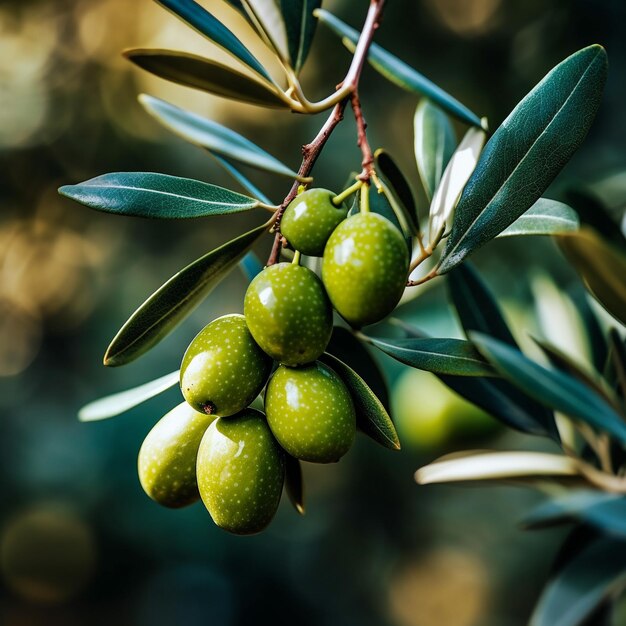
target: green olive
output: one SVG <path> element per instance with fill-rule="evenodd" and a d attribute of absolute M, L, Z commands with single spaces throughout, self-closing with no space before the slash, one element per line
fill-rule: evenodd
<path fill-rule="evenodd" d="M 200 498 L 196 480 L 196 458 L 201 439 L 215 417 L 196 411 L 184 401 L 160 419 L 147 435 L 141 447 L 138 457 L 138 472 L 141 485 L 148 496 L 163 506 L 177 508 L 191 504 Z"/>
<path fill-rule="evenodd" d="M 322 256 L 327 240 L 338 224 L 346 218 L 349 209 L 343 202 L 338 206 L 331 201 L 337 194 L 329 190 L 320 188 L 314 188 L 305 191 L 298 195 L 287 207 L 283 215 L 280 225 L 281 232 L 293 248 L 308 256 Z"/>
<path fill-rule="evenodd" d="M 280 366 L 273 375 L 268 383 L 265 397 L 265 407 L 269 426 L 280 445 L 291 455 L 302 460 L 320 463 L 337 462 L 350 448 L 355 437 L 356 425 L 355 411 L 349 391 L 336 373 L 330 367 L 318 362 L 298 368 Z"/>
<path fill-rule="evenodd" d="M 394 309 L 403 294 L 408 274 L 409 258 L 407 246 L 401 232 L 388 220 L 377 213 L 359 213 L 342 222 L 335 230 L 329 239 L 324 252 L 322 271 L 322 278 L 331 301 L 338 313 L 355 328 L 380 321 Z"/>
<path fill-rule="evenodd" d="M 272 361 L 255 342 L 247 326 L 244 316 L 234 314 L 221 317 L 211 322 L 193 339 L 184 356 L 181 367 L 180 385 L 183 395 L 189 404 L 197 410 L 225 417 L 238 412 L 246 407 L 258 396 L 266 382 L 272 367 Z"/>
<path fill-rule="evenodd" d="M 269 267 L 255 277 L 249 286 L 244 300 L 244 311 L 250 331 L 255 340 L 264 351 L 274 359 L 289 365 L 298 365 L 314 361 L 325 349 L 332 333 L 332 309 L 322 283 L 315 273 L 304 267 L 289 263 L 280 263 Z"/>
<path fill-rule="evenodd" d="M 252 409 L 247 409 L 228 419 L 219 418 L 210 425 L 201 442 L 197 458 L 197 479 L 201 497 L 214 522 L 220 527 L 235 534 L 251 534 L 259 532 L 267 526 L 275 515 L 281 497 L 285 472 L 285 454 L 274 438 L 262 413 Z"/>

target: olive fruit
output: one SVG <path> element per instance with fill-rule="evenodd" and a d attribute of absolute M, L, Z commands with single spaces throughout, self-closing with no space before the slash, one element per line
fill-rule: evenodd
<path fill-rule="evenodd" d="M 332 303 L 340 315 L 354 327 L 359 327 L 379 321 L 392 311 L 402 296 L 408 275 L 409 257 L 407 245 L 400 231 L 386 218 L 376 213 L 359 213 L 349 218 L 339 225 L 328 240 L 324 253 L 322 269 L 322 279 Z"/>
<path fill-rule="evenodd" d="M 265 396 L 265 406 L 268 424 L 280 445 L 291 455 L 302 460 L 320 463 L 337 462 L 350 448 L 356 435 L 355 411 L 349 391 L 336 373 L 330 367 L 318 362 L 298 368 L 280 366 L 275 372 L 268 383 Z"/>
<path fill-rule="evenodd" d="M 225 417 L 238 412 L 248 406 L 260 393 L 271 371 L 272 361 L 255 342 L 242 315 L 233 314 L 218 318 L 204 327 L 193 340 L 184 355 L 181 367 L 180 384 L 183 395 L 189 404 L 197 410 Z"/>
<path fill-rule="evenodd" d="M 244 311 L 250 332 L 261 348 L 273 358 L 283 363 L 294 366 L 311 362 L 323 353 L 332 333 L 332 309 L 322 283 L 315 273 L 304 267 L 290 263 L 280 263 L 268 267 L 255 277 L 249 286 L 245 296 Z"/>
<path fill-rule="evenodd" d="M 210 425 L 201 442 L 197 457 L 196 473 L 201 498 L 215 523 L 222 528 L 236 534 L 252 534 L 262 531 L 273 518 L 280 500 L 285 474 L 285 454 L 274 438 L 262 413 L 252 409 L 247 409 L 228 419 L 219 418 Z"/>
<path fill-rule="evenodd" d="M 138 457 L 138 472 L 141 485 L 148 496 L 163 506 L 177 508 L 191 504 L 200 498 L 196 480 L 196 457 L 201 440 L 205 432 L 215 417 L 197 411 L 184 401 L 169 412 L 156 423 L 143 442 Z"/>
<path fill-rule="evenodd" d="M 343 202 L 338 206 L 331 201 L 337 195 L 330 190 L 319 188 L 314 188 L 305 191 L 300 194 L 287 206 L 280 223 L 281 232 L 293 248 L 308 256 L 322 256 L 327 240 L 338 224 L 346 218 L 349 209 Z"/>

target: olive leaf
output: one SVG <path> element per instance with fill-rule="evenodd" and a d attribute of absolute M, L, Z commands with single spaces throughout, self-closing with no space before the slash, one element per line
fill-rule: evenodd
<path fill-rule="evenodd" d="M 480 128 L 472 127 L 466 133 L 464 137 L 453 153 L 448 163 L 440 181 L 434 193 L 429 212 L 429 241 L 431 245 L 435 245 L 445 231 L 449 230 L 453 220 L 454 212 L 460 197 L 467 182 L 476 167 L 480 154 L 486 139 L 486 133 Z"/>
<path fill-rule="evenodd" d="M 394 211 L 401 212 L 409 230 L 413 235 L 417 235 L 420 231 L 417 209 L 411 188 L 409 184 L 398 166 L 390 155 L 384 149 L 377 149 L 374 154 L 377 171 L 381 178 L 387 196 L 397 208 Z"/>
<path fill-rule="evenodd" d="M 173 276 L 143 303 L 132 315 L 113 339 L 104 356 L 104 364 L 108 366 L 119 366 L 129 363 L 149 350 L 174 329 L 211 291 L 228 273 L 254 243 L 268 228 L 270 224 L 263 224 L 201 257 Z"/>
<path fill-rule="evenodd" d="M 497 376 L 496 372 L 478 352 L 474 347 L 471 342 L 457 339 L 441 338 L 427 338 L 385 339 L 370 337 L 366 339 L 379 349 L 398 361 L 415 368 L 439 374 L 446 374 L 462 376 Z"/>
<path fill-rule="evenodd" d="M 313 14 L 314 9 L 320 8 L 323 0 L 281 0 L 280 4 L 285 24 L 291 63 L 297 74 L 301 70 L 307 58 L 314 36 L 317 24 L 317 20 Z"/>
<path fill-rule="evenodd" d="M 615 591 L 621 590 L 626 582 L 626 571 L 623 566 L 626 559 L 626 543 L 606 538 L 600 538 L 590 543 L 567 563 L 546 586 L 530 621 L 530 626 L 582 626 L 601 603 Z"/>
<path fill-rule="evenodd" d="M 275 0 L 240 0 L 251 22 L 259 33 L 266 41 L 279 55 L 283 61 L 289 61 L 289 46 L 287 36 L 286 26 L 278 6 Z"/>
<path fill-rule="evenodd" d="M 278 89 L 269 83 L 261 82 L 218 62 L 184 52 L 156 49 L 132 49 L 124 52 L 124 56 L 139 67 L 161 78 L 175 83 L 246 103 L 273 108 L 289 108 L 289 104 L 279 95 Z"/>
<path fill-rule="evenodd" d="M 262 170 L 268 171 L 291 178 L 297 177 L 297 173 L 270 154 L 246 138 L 232 130 L 222 125 L 148 95 L 140 94 L 139 101 L 149 114 L 155 118 L 164 126 L 188 141 L 204 148 L 223 157 L 229 158 Z"/>
<path fill-rule="evenodd" d="M 255 198 L 269 206 L 274 204 L 262 191 L 243 174 L 227 159 L 211 152 L 209 153 L 222 168 L 226 171 L 249 193 Z"/>
<path fill-rule="evenodd" d="M 194 218 L 235 213 L 253 209 L 259 206 L 259 201 L 223 188 L 196 180 L 155 173 L 131 172 L 105 174 L 76 185 L 67 185 L 60 188 L 59 193 L 91 208 L 105 212 L 137 217 L 169 219 Z"/>
<path fill-rule="evenodd" d="M 293 457 L 289 454 L 285 454 L 285 489 L 289 499 L 297 512 L 301 515 L 305 515 L 304 496 L 304 486 L 301 463 L 298 459 Z"/>
<path fill-rule="evenodd" d="M 137 387 L 107 396 L 91 402 L 80 409 L 78 416 L 80 421 L 86 422 L 102 420 L 119 415 L 167 390 L 178 383 L 180 372 L 178 370 Z"/>
<path fill-rule="evenodd" d="M 537 401 L 554 410 L 584 421 L 594 428 L 608 433 L 622 443 L 626 443 L 626 424 L 620 415 L 600 396 L 587 386 L 565 372 L 542 366 L 529 359 L 516 349 L 504 343 L 480 333 L 472 332 L 469 336 L 479 351 L 496 369 L 505 378 Z"/>
<path fill-rule="evenodd" d="M 454 130 L 447 116 L 440 108 L 436 106 L 427 98 L 423 98 L 417 106 L 414 117 L 414 150 L 418 170 L 427 198 L 431 201 L 435 191 L 438 186 L 447 165 L 456 147 L 456 139 Z"/>
<path fill-rule="evenodd" d="M 339 359 L 328 353 L 324 353 L 319 359 L 334 370 L 340 377 L 350 392 L 355 407 L 357 418 L 357 427 L 378 443 L 390 449 L 400 450 L 400 442 L 394 424 L 382 403 L 359 374 Z"/>
<path fill-rule="evenodd" d="M 523 520 L 522 525 L 528 529 L 540 529 L 562 524 L 578 521 L 592 525 L 602 532 L 626 538 L 626 496 L 590 490 L 576 490 L 576 491 L 552 498 L 534 508 Z"/>
<path fill-rule="evenodd" d="M 546 477 L 579 477 L 577 462 L 573 459 L 563 455 L 538 452 L 500 452 L 468 451 L 460 455 L 447 455 L 418 470 L 415 475 L 415 481 L 422 485 L 442 483 L 473 481 L 491 481 L 521 479 L 526 480 L 533 479 L 545 480 Z"/>
<path fill-rule="evenodd" d="M 546 198 L 539 198 L 531 207 L 497 236 L 501 237 L 527 235 L 557 235 L 577 231 L 581 225 L 577 212 L 564 203 Z"/>
<path fill-rule="evenodd" d="M 609 344 L 610 348 L 606 370 L 607 376 L 604 377 L 611 383 L 621 396 L 623 402 L 626 402 L 626 342 L 615 328 L 612 328 L 609 333 Z"/>
<path fill-rule="evenodd" d="M 374 69 L 391 82 L 404 89 L 427 97 L 453 116 L 468 124 L 482 127 L 481 119 L 461 103 L 414 69 L 378 45 L 374 43 L 369 47 L 368 60 Z M 323 9 L 317 9 L 314 14 L 341 38 L 344 45 L 350 52 L 354 53 L 360 33 L 346 24 L 331 13 Z"/>
<path fill-rule="evenodd" d="M 243 258 L 239 263 L 239 265 L 246 279 L 250 282 L 263 270 L 263 265 L 258 257 L 254 252 L 250 251 Z"/>
<path fill-rule="evenodd" d="M 607 56 L 602 46 L 594 45 L 581 50 L 566 59 L 549 72 L 515 108 L 486 144 L 475 170 L 467 183 L 457 205 L 454 222 L 439 267 L 439 273 L 444 273 L 463 262 L 468 255 L 504 230 L 535 203 L 583 141 L 599 107 L 607 72 Z"/>
<path fill-rule="evenodd" d="M 159 4 L 207 38 L 216 44 L 266 79 L 271 80 L 267 71 L 238 38 L 223 24 L 209 12 L 193 0 L 154 0 Z"/>
<path fill-rule="evenodd" d="M 575 233 L 559 236 L 558 240 L 559 246 L 585 283 L 589 290 L 608 312 L 621 322 L 626 325 L 626 255 L 619 249 L 604 241 L 594 232 L 585 228 Z"/>

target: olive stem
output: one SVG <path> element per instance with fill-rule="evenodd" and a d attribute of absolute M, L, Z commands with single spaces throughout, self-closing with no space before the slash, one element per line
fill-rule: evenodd
<path fill-rule="evenodd" d="M 346 189 L 341 193 L 331 199 L 332 204 L 336 206 L 340 206 L 343 201 L 350 196 L 358 191 L 364 184 L 362 180 L 357 180 L 355 183 Z"/>
<path fill-rule="evenodd" d="M 361 213 L 370 213 L 370 187 L 368 183 L 364 183 L 360 195 L 360 209 Z"/>
<path fill-rule="evenodd" d="M 427 282 L 438 276 L 437 267 L 430 272 L 426 275 L 419 279 L 415 280 L 411 280 L 407 281 L 406 285 L 407 287 L 418 286 Z"/>
<path fill-rule="evenodd" d="M 362 154 L 362 172 L 358 175 L 358 179 L 368 184 L 374 173 L 374 156 L 368 141 L 366 132 L 367 124 L 363 115 L 358 90 L 355 88 L 351 95 L 351 104 L 353 111 L 357 128 L 357 144 L 361 150 Z"/>
<path fill-rule="evenodd" d="M 341 99 L 337 100 L 328 118 L 312 142 L 302 147 L 303 158 L 297 175 L 301 180 L 309 177 L 317 159 L 335 128 L 342 121 L 344 113 L 350 94 L 356 91 L 367 55 L 370 46 L 379 23 L 386 0 L 370 0 L 370 4 L 365 22 L 356 47 L 349 70 L 342 84 L 333 96 L 338 97 L 341 93 Z M 280 221 L 287 206 L 296 197 L 300 182 L 296 179 L 287 195 L 273 217 L 274 243 L 267 263 L 268 267 L 278 262 L 284 239 L 280 231 Z"/>
<path fill-rule="evenodd" d="M 300 264 L 301 252 L 297 250 L 296 250 L 291 264 L 298 265 Z"/>

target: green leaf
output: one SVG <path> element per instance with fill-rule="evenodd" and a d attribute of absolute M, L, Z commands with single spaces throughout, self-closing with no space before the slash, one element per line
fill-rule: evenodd
<path fill-rule="evenodd" d="M 493 366 L 507 379 L 537 401 L 552 409 L 581 420 L 595 428 L 608 433 L 622 443 L 626 443 L 626 424 L 623 420 L 605 400 L 579 381 L 566 373 L 542 366 L 530 360 L 517 350 L 497 340 L 479 333 L 471 333 L 471 338 L 478 349 Z"/>
<path fill-rule="evenodd" d="M 90 403 L 81 408 L 78 414 L 79 420 L 85 422 L 97 421 L 116 416 L 152 398 L 177 384 L 179 380 L 179 370 L 131 389 L 104 397 Z"/>
<path fill-rule="evenodd" d="M 515 108 L 493 135 L 483 150 L 478 164 L 466 186 L 456 208 L 456 215 L 439 268 L 439 273 L 445 273 L 462 262 L 470 254 L 504 230 L 535 203 L 583 141 L 599 107 L 607 72 L 607 56 L 602 46 L 594 45 L 579 51 L 555 67 Z"/>
<path fill-rule="evenodd" d="M 575 460 L 563 455 L 534 452 L 497 452 L 469 451 L 458 455 L 448 455 L 418 470 L 415 475 L 416 481 L 422 485 L 441 483 L 491 480 L 505 480 L 534 478 L 543 480 L 547 477 L 575 477 L 580 474 Z"/>
<path fill-rule="evenodd" d="M 613 383 L 614 387 L 621 396 L 623 404 L 626 400 L 626 342 L 615 328 L 611 328 L 609 334 L 609 344 L 610 348 L 609 353 L 609 370 L 610 376 L 606 379 Z"/>
<path fill-rule="evenodd" d="M 357 418 L 357 424 L 360 429 L 375 441 L 385 447 L 396 450 L 400 450 L 400 442 L 394 424 L 382 403 L 363 379 L 349 366 L 329 353 L 325 353 L 319 358 L 322 362 L 331 367 L 340 377 L 348 388 L 355 407 Z"/>
<path fill-rule="evenodd" d="M 323 0 L 281 0 L 281 8 L 284 18 L 288 40 L 291 63 L 297 74 L 302 68 L 308 55 L 313 39 L 318 21 L 312 13 L 321 6 Z"/>
<path fill-rule="evenodd" d="M 438 374 L 445 374 L 463 376 L 495 376 L 496 374 L 492 367 L 483 359 L 470 342 L 458 339 L 432 338 L 384 339 L 369 337 L 368 340 L 375 346 L 393 358 L 412 367 Z"/>
<path fill-rule="evenodd" d="M 124 52 L 124 56 L 139 67 L 159 77 L 184 86 L 208 92 L 220 96 L 252 104 L 273 108 L 289 108 L 288 104 L 281 98 L 276 88 L 270 84 L 259 81 L 217 62 L 194 55 L 182 52 L 157 49 L 132 49 Z"/>
<path fill-rule="evenodd" d="M 257 255 L 252 251 L 247 253 L 239 263 L 241 269 L 248 282 L 251 282 L 263 269 L 263 265 Z"/>
<path fill-rule="evenodd" d="M 414 69 L 375 43 L 369 49 L 368 60 L 374 69 L 391 82 L 407 91 L 424 95 L 453 116 L 470 125 L 482 126 L 480 118 L 454 98 Z M 353 54 L 360 34 L 359 32 L 349 26 L 327 11 L 322 9 L 317 9 L 314 14 L 341 38 L 345 47 Z"/>
<path fill-rule="evenodd" d="M 577 231 L 580 226 L 580 221 L 576 212 L 566 204 L 546 198 L 540 198 L 535 204 L 498 235 L 498 237 L 529 235 L 554 235 Z"/>
<path fill-rule="evenodd" d="M 276 173 L 291 178 L 297 177 L 297 173 L 255 144 L 236 132 L 220 124 L 179 108 L 164 101 L 147 95 L 143 94 L 139 96 L 139 101 L 146 110 L 164 126 L 188 141 L 224 157 L 238 161 L 259 169 Z"/>
<path fill-rule="evenodd" d="M 626 256 L 617 248 L 604 241 L 593 231 L 587 229 L 583 229 L 575 233 L 560 236 L 558 242 L 561 249 L 583 280 L 589 290 L 608 312 L 626 326 Z"/>
<path fill-rule="evenodd" d="M 195 261 L 173 276 L 143 303 L 133 314 L 117 334 L 109 346 L 104 357 L 104 364 L 108 366 L 119 366 L 129 363 L 149 350 L 168 334 L 198 305 L 241 259 L 258 238 L 267 230 L 269 224 L 264 224 L 216 249 Z"/>
<path fill-rule="evenodd" d="M 456 146 L 456 139 L 453 127 L 445 113 L 428 99 L 424 97 L 416 108 L 414 119 L 414 146 L 416 162 L 421 180 L 427 197 L 431 200 Z"/>
<path fill-rule="evenodd" d="M 615 591 L 622 589 L 626 581 L 626 543 L 602 538 L 593 542 L 578 554 L 562 568 L 544 590 L 530 622 L 530 626 L 581 626 L 597 607 Z"/>
<path fill-rule="evenodd" d="M 267 80 L 271 80 L 267 71 L 236 36 L 216 18 L 193 0 L 155 0 L 160 4 L 204 36 L 228 52 Z"/>
<path fill-rule="evenodd" d="M 138 217 L 168 219 L 193 218 L 242 212 L 259 206 L 259 201 L 217 186 L 195 180 L 154 173 L 131 172 L 106 174 L 76 185 L 68 185 L 60 188 L 59 193 L 91 208 L 105 212 Z"/>
<path fill-rule="evenodd" d="M 285 24 L 281 13 L 275 0 L 241 0 L 241 3 L 244 7 L 249 17 L 251 22 L 259 33 L 274 50 L 278 53 L 282 60 L 289 61 L 289 48 Z"/>
<path fill-rule="evenodd" d="M 305 515 L 304 496 L 304 486 L 301 463 L 298 459 L 286 453 L 285 478 L 285 489 L 290 501 L 297 512 L 301 515 Z"/>
<path fill-rule="evenodd" d="M 390 409 L 389 395 L 386 382 L 378 364 L 364 343 L 356 338 L 354 334 L 345 328 L 339 326 L 335 326 L 329 343 L 327 347 L 328 352 L 345 363 L 357 372 L 366 382 L 382 403 L 386 410 Z"/>
<path fill-rule="evenodd" d="M 270 206 L 274 204 L 266 195 L 234 166 L 231 162 L 217 154 L 209 153 L 219 164 L 224 169 L 249 193 L 255 198 L 264 203 Z"/>
<path fill-rule="evenodd" d="M 408 182 L 395 162 L 389 154 L 382 149 L 377 149 L 374 155 L 376 162 L 377 172 L 382 178 L 386 188 L 393 197 L 397 206 L 402 212 L 410 231 L 413 235 L 417 235 L 420 231 L 417 209 L 411 188 Z"/>
<path fill-rule="evenodd" d="M 523 519 L 523 527 L 530 529 L 541 529 L 575 521 L 587 523 L 605 533 L 626 538 L 626 496 L 588 490 L 580 490 L 550 499 L 536 507 Z"/>

